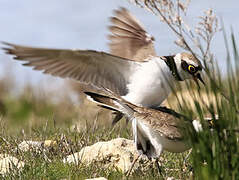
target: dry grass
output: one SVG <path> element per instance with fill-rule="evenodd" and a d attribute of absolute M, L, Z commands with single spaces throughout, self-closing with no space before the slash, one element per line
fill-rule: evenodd
<path fill-rule="evenodd" d="M 181 106 L 186 106 L 191 107 L 194 112 L 196 109 L 195 105 L 195 101 L 196 101 L 201 105 L 199 106 L 206 107 L 212 105 L 214 106 L 212 107 L 216 107 L 217 103 L 217 101 L 214 93 L 210 92 L 212 93 L 201 92 L 200 94 L 195 90 L 196 91 L 188 90 L 184 90 L 186 91 L 178 92 L 177 91 L 176 95 L 172 93 L 168 98 L 163 104 L 166 106 L 168 106 L 173 109 L 178 110 L 179 110 L 179 104 L 183 105 Z M 177 99 L 175 98 L 176 96 L 177 98 Z"/>

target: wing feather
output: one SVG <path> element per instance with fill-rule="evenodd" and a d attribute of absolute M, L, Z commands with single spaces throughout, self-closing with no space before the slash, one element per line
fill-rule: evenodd
<path fill-rule="evenodd" d="M 123 8 L 120 9 L 115 11 L 115 16 L 110 19 L 112 24 L 109 28 L 111 35 L 107 36 L 110 41 L 109 45 L 111 53 L 118 56 L 135 60 L 136 61 L 143 61 L 150 56 L 154 56 L 156 55 L 153 42 L 154 38 L 147 33 L 139 21 L 132 15 L 130 13 L 127 9 Z"/>
<path fill-rule="evenodd" d="M 14 55 L 14 59 L 22 61 L 26 61 L 25 66 L 32 66 L 36 70 L 42 70 L 44 73 L 65 78 L 71 78 L 76 80 L 82 83 L 89 84 L 100 88 L 103 87 L 108 88 L 114 92 L 124 96 L 127 92 L 127 84 L 129 80 L 130 75 L 140 66 L 140 63 L 124 58 L 119 57 L 109 54 L 103 52 L 99 52 L 90 50 L 75 50 L 53 49 L 38 48 L 22 46 L 17 45 L 8 43 L 3 43 L 9 47 L 3 48 L 6 52 L 8 54 Z"/>

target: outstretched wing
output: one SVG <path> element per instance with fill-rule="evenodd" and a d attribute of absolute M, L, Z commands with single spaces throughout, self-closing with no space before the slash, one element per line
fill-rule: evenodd
<path fill-rule="evenodd" d="M 111 55 L 103 52 L 99 52 L 90 50 L 74 50 L 52 49 L 36 48 L 16 45 L 8 43 L 3 43 L 9 47 L 3 48 L 7 53 L 15 56 L 14 59 L 26 61 L 25 66 L 32 66 L 36 70 L 41 70 L 45 73 L 64 78 L 71 78 L 85 84 L 91 84 L 97 87 L 103 87 L 107 88 L 120 95 L 125 95 L 127 92 L 127 85 L 130 76 L 140 64 L 136 62 L 123 58 Z"/>
<path fill-rule="evenodd" d="M 111 18 L 111 23 L 113 24 L 109 28 L 111 35 L 109 35 L 109 40 L 111 41 L 109 44 L 110 48 L 110 52 L 115 55 L 126 58 L 131 59 L 138 61 L 142 61 L 144 60 L 151 55 L 154 56 L 156 55 L 153 42 L 154 38 L 145 31 L 145 30 L 138 20 L 132 15 L 130 13 L 127 9 L 123 8 L 120 9 L 115 11 L 115 16 Z"/>

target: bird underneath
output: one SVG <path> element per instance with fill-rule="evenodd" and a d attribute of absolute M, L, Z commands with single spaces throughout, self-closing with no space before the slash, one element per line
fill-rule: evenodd
<path fill-rule="evenodd" d="M 160 155 L 164 151 L 175 153 L 181 153 L 190 149 L 192 146 L 190 138 L 191 133 L 198 133 L 203 132 L 204 128 L 208 129 L 213 130 L 212 122 L 212 118 L 206 118 L 204 119 L 207 125 L 203 127 L 199 120 L 193 120 L 168 108 L 162 107 L 157 110 L 155 109 L 139 106 L 133 104 L 127 101 L 121 97 L 115 94 L 109 90 L 105 89 L 104 94 L 99 94 L 91 92 L 85 92 L 89 100 L 95 102 L 99 106 L 111 110 L 111 111 L 123 113 L 132 123 L 133 138 L 136 148 L 139 153 L 138 157 L 133 161 L 131 168 L 127 173 L 128 176 L 133 168 L 134 164 L 142 154 L 146 155 L 150 160 L 155 159 L 156 164 L 158 168 L 160 174 L 163 175 L 160 167 L 158 163 Z"/>
<path fill-rule="evenodd" d="M 164 150 L 171 152 L 178 153 L 183 152 L 191 148 L 190 144 L 189 139 L 185 134 L 185 128 L 193 128 L 197 131 L 202 130 L 197 127 L 199 125 L 194 122 L 195 121 L 200 124 L 201 123 L 194 119 L 193 123 L 184 116 L 170 109 L 165 108 L 158 110 L 153 109 L 135 105 L 127 101 L 111 92 L 107 90 L 106 96 L 100 94 L 89 92 L 85 92 L 89 99 L 96 103 L 101 107 L 115 111 L 123 113 L 132 123 L 133 135 L 137 150 L 141 153 L 145 154 L 149 159 L 154 158 L 158 158 Z"/>
<path fill-rule="evenodd" d="M 16 60 L 26 61 L 25 66 L 31 66 L 36 70 L 41 70 L 45 73 L 64 78 L 70 78 L 75 80 L 81 84 L 92 85 L 97 89 L 104 87 L 123 97 L 129 102 L 146 107 L 157 108 L 167 98 L 176 82 L 191 79 L 203 81 L 200 74 L 202 70 L 202 66 L 199 60 L 192 55 L 186 52 L 180 53 L 170 56 L 157 56 L 154 49 L 154 38 L 146 32 L 144 28 L 138 20 L 124 8 L 115 11 L 115 16 L 111 18 L 112 26 L 109 27 L 111 34 L 109 37 L 110 41 L 110 53 L 88 50 L 51 49 L 17 45 L 10 43 L 3 43 L 6 47 L 3 48 L 7 54 L 12 54 Z"/>

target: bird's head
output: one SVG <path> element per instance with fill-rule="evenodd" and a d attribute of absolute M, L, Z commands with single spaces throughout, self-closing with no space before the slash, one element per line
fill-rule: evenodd
<path fill-rule="evenodd" d="M 205 84 L 201 77 L 202 66 L 200 61 L 197 59 L 191 54 L 183 52 L 184 53 L 179 53 L 174 56 L 175 64 L 176 64 L 179 75 L 182 79 L 182 80 L 189 79 L 193 79 L 198 85 L 198 80 Z"/>

